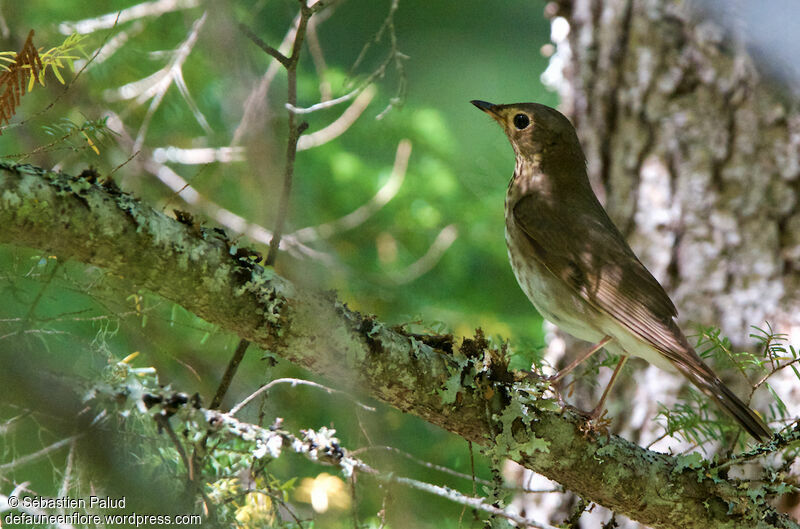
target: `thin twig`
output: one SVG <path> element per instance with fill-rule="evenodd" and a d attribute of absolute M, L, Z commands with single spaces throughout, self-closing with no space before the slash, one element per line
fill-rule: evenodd
<path fill-rule="evenodd" d="M 393 474 L 383 474 L 361 462 L 357 462 L 355 468 L 360 471 L 372 476 L 381 481 L 398 483 L 412 488 L 438 496 L 463 505 L 486 512 L 493 516 L 498 516 L 514 522 L 523 527 L 529 526 L 539 529 L 557 529 L 553 526 L 545 523 L 540 523 L 514 513 L 509 512 L 497 506 L 487 504 L 483 498 L 477 497 L 471 497 L 449 488 L 423 482 L 409 478 L 397 476 Z"/>
<path fill-rule="evenodd" d="M 328 0 L 330 1 L 322 0 L 312 0 L 311 4 L 308 6 L 312 14 L 318 13 L 322 10 L 327 8 L 334 4 L 337 0 Z M 305 0 L 297 0 L 302 4 L 300 5 L 305 5 Z"/>
<path fill-rule="evenodd" d="M 778 365 L 777 368 L 773 367 L 773 369 L 761 378 L 752 388 L 750 394 L 750 399 L 751 399 L 756 390 L 762 385 L 773 375 L 779 371 L 796 363 L 800 362 L 800 356 L 782 365 Z"/>
<path fill-rule="evenodd" d="M 470 451 L 471 475 L 465 474 L 444 466 L 434 464 L 417 458 L 411 454 L 391 446 L 381 445 L 368 446 L 353 450 L 349 453 L 353 456 L 357 456 L 365 452 L 377 450 L 383 450 L 395 453 L 421 466 L 454 476 L 463 479 L 472 481 L 473 487 L 473 495 L 477 494 L 477 484 L 491 486 L 493 482 L 477 477 L 475 473 L 474 458 L 471 443 L 470 441 Z M 518 492 L 529 493 L 544 493 L 563 492 L 562 488 L 540 489 L 532 489 L 527 487 L 511 486 L 506 486 L 504 483 L 504 488 Z"/>
<path fill-rule="evenodd" d="M 59 32 L 66 35 L 74 33 L 87 34 L 102 29 L 112 28 L 119 24 L 147 17 L 155 17 L 171 12 L 190 9 L 198 6 L 201 2 L 197 0 L 157 0 L 149 2 L 143 2 L 114 13 L 109 13 L 96 17 L 73 22 L 62 22 L 59 26 Z"/>
<path fill-rule="evenodd" d="M 258 84 L 248 95 L 245 100 L 243 107 L 242 118 L 235 130 L 230 145 L 233 146 L 238 145 L 248 131 L 255 128 L 255 124 L 260 123 L 263 119 L 267 108 L 265 103 L 271 84 L 281 67 L 280 61 L 275 60 L 271 60 L 266 71 L 262 76 Z M 300 17 L 298 14 L 294 19 L 289 29 L 282 40 L 279 50 L 288 50 L 296 34 Z"/>
<path fill-rule="evenodd" d="M 239 23 L 238 25 L 240 30 L 255 44 L 263 51 L 277 60 L 287 69 L 290 67 L 290 58 L 281 53 L 279 50 L 269 45 L 252 32 L 245 24 Z"/>
<path fill-rule="evenodd" d="M 22 319 L 18 332 L 22 333 L 27 330 L 28 325 L 33 318 L 35 311 L 45 292 L 49 287 L 62 264 L 62 261 L 56 260 L 54 265 L 49 275 L 45 279 L 39 291 L 31 303 L 26 315 Z"/>
<path fill-rule="evenodd" d="M 281 378 L 272 381 L 258 389 L 230 410 L 229 415 L 233 416 L 260 394 L 265 392 L 277 384 L 288 383 L 293 386 L 300 385 L 305 385 L 322 389 L 329 393 L 336 393 L 341 394 L 347 397 L 362 408 L 368 411 L 375 411 L 375 408 L 366 405 L 353 398 L 349 393 L 331 388 L 318 383 L 306 380 L 293 378 Z"/>
<path fill-rule="evenodd" d="M 222 413 L 216 410 L 196 408 L 189 402 L 182 405 L 190 412 L 203 419 L 192 423 L 207 429 L 208 433 L 214 432 L 221 441 L 225 436 L 219 436 L 220 432 L 226 432 L 249 443 L 257 443 L 275 447 L 278 440 L 277 449 L 288 448 L 317 462 L 322 461 L 350 471 L 354 470 L 385 483 L 396 483 L 439 496 L 454 502 L 510 520 L 523 527 L 533 527 L 541 529 L 556 529 L 551 525 L 538 522 L 488 503 L 486 498 L 468 496 L 453 489 L 399 476 L 393 473 L 381 472 L 351 455 L 348 450 L 344 449 L 333 435 L 334 431 L 321 427 L 319 431 L 305 430 L 301 439 L 276 425 L 269 428 L 264 428 L 256 424 L 245 423 L 233 417 L 231 413 Z M 169 419 L 162 413 L 156 414 L 155 419 L 167 432 L 184 463 L 188 463 L 182 444 L 169 423 Z M 95 396 L 118 399 L 121 393 L 116 387 L 107 389 L 98 389 Z M 153 389 L 155 396 L 162 396 L 162 402 L 166 403 L 169 390 Z M 193 481 L 192 467 L 189 467 L 189 479 Z"/>
<path fill-rule="evenodd" d="M 327 65 L 324 56 L 317 29 L 323 17 L 314 17 L 309 23 L 307 33 L 307 39 L 308 47 L 319 79 L 320 101 L 327 101 L 331 99 L 331 87 L 330 82 L 326 79 Z"/>
<path fill-rule="evenodd" d="M 288 212 L 298 140 L 301 134 L 308 125 L 304 122 L 297 125 L 295 113 L 288 112 L 288 136 L 283 187 L 278 205 L 278 209 L 273 234 L 265 264 L 272 267 L 276 260 L 285 223 Z M 288 88 L 287 103 L 293 106 L 297 105 L 297 67 L 308 22 L 314 11 L 306 5 L 305 0 L 301 0 L 300 18 L 292 50 L 288 63 L 284 65 L 287 71 L 287 84 Z"/>
<path fill-rule="evenodd" d="M 173 443 L 187 470 L 188 478 L 190 482 L 194 482 L 194 476 L 193 467 L 179 439 L 172 428 L 167 417 L 159 414 L 154 417 L 156 421 L 167 433 Z"/>
<path fill-rule="evenodd" d="M 287 103 L 285 106 L 288 110 L 295 114 L 309 114 L 319 110 L 330 108 L 344 102 L 347 102 L 363 92 L 366 87 L 365 86 L 361 86 L 342 96 L 315 104 L 308 107 L 296 107 Z"/>
<path fill-rule="evenodd" d="M 29 121 L 50 110 L 64 95 L 68 93 L 73 84 L 75 84 L 80 76 L 99 55 L 106 45 L 113 32 L 113 30 L 116 26 L 119 18 L 119 14 L 117 14 L 111 27 L 111 31 L 106 35 L 98 48 L 92 56 L 78 71 L 71 80 L 67 81 L 63 90 L 50 101 L 50 103 L 41 110 L 14 124 L 4 127 L 9 128 L 21 126 L 25 124 Z"/>
<path fill-rule="evenodd" d="M 474 460 L 474 456 L 473 452 L 472 441 L 467 441 L 468 445 L 468 450 L 470 457 L 471 480 L 472 482 L 472 495 L 475 496 L 477 495 L 477 487 L 475 471 Z M 464 505 L 459 516 L 458 525 L 460 528 L 463 518 L 464 514 L 466 513 L 467 505 Z"/>
<path fill-rule="evenodd" d="M 215 395 L 210 404 L 210 409 L 218 409 L 222 401 L 230 386 L 230 385 L 250 343 L 247 339 L 241 339 L 234 353 L 229 362 L 226 370 L 219 385 Z"/>
<path fill-rule="evenodd" d="M 665 431 L 664 433 L 648 444 L 645 448 L 649 450 L 651 447 L 657 443 L 670 435 L 668 431 Z"/>
<path fill-rule="evenodd" d="M 288 82 L 288 103 L 297 104 L 296 72 L 301 48 L 309 20 L 313 12 L 306 4 L 306 0 L 301 0 L 300 18 L 291 54 L 288 58 L 277 49 L 270 46 L 258 37 L 244 24 L 239 24 L 240 30 L 266 53 L 276 59 L 287 70 Z M 283 191 L 280 199 L 275 229 L 270 244 L 270 248 L 265 263 L 269 266 L 274 265 L 280 245 L 281 234 L 287 213 L 298 140 L 303 130 L 308 126 L 304 123 L 296 126 L 293 114 L 289 113 L 289 139 L 287 145 L 287 152 Z M 250 342 L 242 338 L 230 362 L 210 407 L 217 408 L 220 404 L 226 393 Z M 240 409 L 241 405 L 234 409 Z"/>
<path fill-rule="evenodd" d="M 5 473 L 37 460 L 49 454 L 62 448 L 82 436 L 83 435 L 75 435 L 55 442 L 33 453 L 17 458 L 10 462 L 0 465 L 0 472 Z"/>
<path fill-rule="evenodd" d="M 424 255 L 403 270 L 390 274 L 389 276 L 395 284 L 407 284 L 428 272 L 435 266 L 458 237 L 458 230 L 454 223 L 443 228 L 439 233 Z"/>
<path fill-rule="evenodd" d="M 170 189 L 186 203 L 191 205 L 226 228 L 238 234 L 243 234 L 257 242 L 268 245 L 272 238 L 272 233 L 261 225 L 249 222 L 245 219 L 211 201 L 194 188 L 190 183 L 170 167 L 154 159 L 147 149 L 143 149 L 142 162 L 142 168 L 154 176 Z M 334 262 L 329 254 L 312 248 L 303 244 L 289 234 L 281 239 L 282 249 L 287 251 L 293 256 L 300 259 L 311 259 L 319 261 L 328 266 L 333 266 Z M 131 150 L 134 141 L 127 132 L 119 116 L 109 112 L 108 128 L 118 135 L 118 140 L 125 150 Z"/>
<path fill-rule="evenodd" d="M 470 466 L 472 486 L 472 492 L 473 496 L 477 495 L 477 480 L 475 470 L 475 463 L 473 446 L 472 441 L 468 441 L 468 449 L 470 457 Z"/>
<path fill-rule="evenodd" d="M 399 79 L 397 93 L 391 98 L 387 107 L 376 116 L 377 121 L 382 119 L 392 108 L 404 99 L 406 88 L 406 80 L 403 62 L 409 57 L 397 50 L 397 41 L 394 23 L 394 16 L 399 6 L 399 0 L 392 0 L 388 15 L 379 29 L 372 42 L 367 42 L 362 49 L 350 70 L 351 75 L 364 59 L 373 42 L 378 44 L 383 37 L 384 33 L 388 31 L 389 35 L 390 47 L 389 53 L 377 68 L 361 83 L 362 87 L 384 76 L 389 65 L 394 62 Z"/>
<path fill-rule="evenodd" d="M 242 217 L 210 201 L 196 190 L 181 176 L 167 165 L 157 162 L 151 158 L 143 160 L 143 168 L 155 176 L 163 183 L 175 192 L 185 202 L 197 207 L 208 216 L 214 219 L 215 221 L 238 234 L 245 234 L 253 240 L 268 245 L 272 238 L 272 233 L 261 225 L 250 223 Z M 281 245 L 295 257 L 312 259 L 320 261 L 327 265 L 332 265 L 333 261 L 330 255 L 300 243 L 294 237 L 282 237 Z"/>
<path fill-rule="evenodd" d="M 101 64 L 110 58 L 134 37 L 143 32 L 146 28 L 146 24 L 142 20 L 137 20 L 126 30 L 121 30 L 107 41 L 100 52 L 96 56 L 91 65 L 86 70 L 94 68 Z M 75 60 L 76 65 L 83 64 L 81 60 Z"/>
<path fill-rule="evenodd" d="M 182 68 L 198 39 L 207 18 L 207 12 L 204 12 L 193 24 L 186 38 L 175 51 L 171 60 L 164 68 L 142 80 L 127 84 L 118 90 L 125 98 L 133 98 L 137 88 L 144 87 L 136 99 L 139 104 L 152 97 L 152 101 L 146 112 L 141 124 L 134 143 L 133 151 L 141 150 L 151 120 L 164 98 L 170 86 L 175 84 L 198 122 L 208 133 L 212 133 L 207 121 L 191 98 L 183 80 Z M 127 88 L 133 93 L 128 97 L 124 95 Z"/>
<path fill-rule="evenodd" d="M 784 448 L 800 440 L 800 420 L 794 422 L 795 428 L 789 425 L 781 432 L 775 434 L 771 440 L 757 445 L 748 451 L 733 455 L 726 461 L 712 467 L 715 469 L 723 469 L 733 465 L 740 465 L 747 462 L 765 455 L 773 454 Z"/>
<path fill-rule="evenodd" d="M 374 97 L 376 90 L 370 85 L 364 89 L 350 106 L 335 121 L 323 128 L 307 135 L 302 136 L 298 141 L 297 151 L 307 150 L 322 145 L 333 140 L 341 135 L 349 129 L 362 114 Z"/>
<path fill-rule="evenodd" d="M 361 526 L 359 522 L 358 509 L 359 503 L 357 499 L 356 474 L 354 472 L 348 481 L 350 486 L 351 502 L 351 515 L 353 523 L 353 529 L 359 529 Z"/>
<path fill-rule="evenodd" d="M 123 162 L 115 167 L 106 177 L 107 180 L 112 178 L 115 173 L 124 166 L 130 162 L 134 158 L 139 155 L 141 151 L 135 151 Z"/>
<path fill-rule="evenodd" d="M 64 477 L 61 486 L 59 490 L 58 497 L 67 497 L 70 490 L 70 482 L 72 478 L 72 473 L 76 449 L 76 440 L 73 439 L 70 446 L 64 471 Z"/>

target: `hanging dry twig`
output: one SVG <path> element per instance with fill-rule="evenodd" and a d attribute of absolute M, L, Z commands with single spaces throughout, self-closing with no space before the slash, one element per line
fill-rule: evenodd
<path fill-rule="evenodd" d="M 404 181 L 411 151 L 411 141 L 402 139 L 398 146 L 392 173 L 387 181 L 369 201 L 350 213 L 335 220 L 318 225 L 300 229 L 292 234 L 298 241 L 303 242 L 329 238 L 337 233 L 352 229 L 362 224 L 376 213 L 398 193 Z"/>
<path fill-rule="evenodd" d="M 58 29 L 63 34 L 88 34 L 99 30 L 112 28 L 119 24 L 123 24 L 133 20 L 138 20 L 148 17 L 155 17 L 175 11 L 191 9 L 201 4 L 200 0 L 156 0 L 138 4 L 117 12 L 112 12 L 96 17 L 73 22 L 61 22 Z"/>
<path fill-rule="evenodd" d="M 115 90 L 107 91 L 105 95 L 108 100 L 121 99 L 135 99 L 137 104 L 152 100 L 139 128 L 132 150 L 137 151 L 141 150 L 152 118 L 162 102 L 170 86 L 174 84 L 189 107 L 196 120 L 209 135 L 213 133 L 208 122 L 191 96 L 184 80 L 182 68 L 198 39 L 207 18 L 206 11 L 194 23 L 186 38 L 174 52 L 173 56 L 169 63 L 158 71 L 142 79 L 127 84 Z"/>
<path fill-rule="evenodd" d="M 297 149 L 299 151 L 307 150 L 324 144 L 333 140 L 341 135 L 349 129 L 361 115 L 372 100 L 375 95 L 376 91 L 371 85 L 364 89 L 348 108 L 344 111 L 340 117 L 326 127 L 301 137 L 298 142 Z"/>

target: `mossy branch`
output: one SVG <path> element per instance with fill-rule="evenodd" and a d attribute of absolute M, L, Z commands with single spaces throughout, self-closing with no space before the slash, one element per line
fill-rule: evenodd
<path fill-rule="evenodd" d="M 49 172 L 32 166 L 0 163 L 0 242 L 28 246 L 104 268 L 181 305 L 205 319 L 322 376 L 366 392 L 388 404 L 486 447 L 558 482 L 585 498 L 653 527 L 710 528 L 799 528 L 798 524 L 770 507 L 761 494 L 752 494 L 754 485 L 719 478 L 706 462 L 654 453 L 615 436 L 587 435 L 582 431 L 583 419 L 540 398 L 537 388 L 521 385 L 507 369 L 502 357 L 481 335 L 458 342 L 451 336 L 421 336 L 388 327 L 373 317 L 350 310 L 333 295 L 307 290 L 256 264 L 248 252 L 241 252 L 221 231 L 201 229 L 188 219 L 174 220 L 120 191 L 113 183 Z M 796 442 L 800 435 L 798 430 L 786 435 Z"/>

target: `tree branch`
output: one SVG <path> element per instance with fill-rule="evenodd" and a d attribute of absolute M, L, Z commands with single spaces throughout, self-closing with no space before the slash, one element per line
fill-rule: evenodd
<path fill-rule="evenodd" d="M 249 27 L 242 23 L 238 23 L 238 28 L 255 44 L 260 47 L 263 51 L 277 60 L 286 68 L 288 68 L 290 64 L 290 59 L 284 55 L 277 49 L 269 45 L 252 32 Z"/>
<path fill-rule="evenodd" d="M 492 350 L 480 333 L 457 344 L 452 336 L 423 337 L 388 327 L 374 317 L 354 312 L 331 295 L 307 290 L 254 263 L 248 255 L 237 251 L 224 233 L 173 220 L 119 190 L 112 182 L 99 183 L 26 165 L 0 164 L 0 242 L 29 246 L 106 269 L 185 307 L 204 319 L 339 384 L 360 389 L 385 402 L 488 448 L 560 483 L 585 498 L 653 527 L 710 528 L 799 528 L 798 524 L 773 510 L 751 486 L 731 480 L 714 482 L 708 469 L 683 458 L 652 452 L 615 436 L 585 435 L 582 418 L 539 397 L 541 389 L 520 384 L 507 369 L 500 351 Z"/>
<path fill-rule="evenodd" d="M 273 266 L 276 260 L 288 213 L 298 142 L 302 133 L 309 125 L 304 122 L 298 123 L 295 114 L 289 110 L 288 115 L 288 135 L 283 187 L 281 193 L 274 228 L 273 238 L 270 243 L 266 261 L 267 266 Z M 295 35 L 291 54 L 283 65 L 287 72 L 287 104 L 291 106 L 297 106 L 297 70 L 302 44 L 304 40 L 308 22 L 314 11 L 307 7 L 305 0 L 300 0 L 300 17 Z"/>

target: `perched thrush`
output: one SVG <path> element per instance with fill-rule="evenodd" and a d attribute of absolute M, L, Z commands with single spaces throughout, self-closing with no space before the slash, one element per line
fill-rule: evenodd
<path fill-rule="evenodd" d="M 748 432 L 758 440 L 768 439 L 772 434 L 760 417 L 731 392 L 697 354 L 675 322 L 677 311 L 666 292 L 634 254 L 595 196 L 588 180 L 585 157 L 574 128 L 565 116 L 556 110 L 536 103 L 498 105 L 476 100 L 472 104 L 488 114 L 502 126 L 516 154 L 516 165 L 505 199 L 506 240 L 510 261 L 519 285 L 542 316 L 573 337 L 598 344 L 559 374 L 556 379 L 602 347 L 623 357 L 612 378 L 612 382 L 628 355 L 639 357 L 667 371 L 678 371 L 734 418 Z"/>

